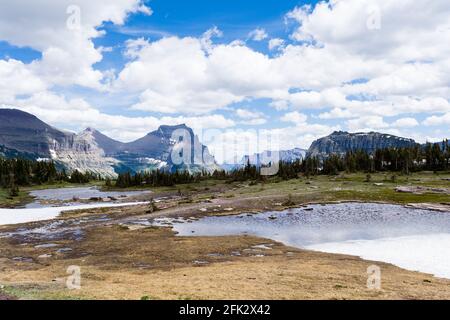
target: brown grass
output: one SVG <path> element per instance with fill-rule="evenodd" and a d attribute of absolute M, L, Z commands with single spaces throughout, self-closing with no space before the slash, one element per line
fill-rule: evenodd
<path fill-rule="evenodd" d="M 69 254 L 57 254 L 43 262 L 36 257 L 44 253 L 54 253 L 55 249 L 35 249 L 32 245 L 18 246 L 1 239 L 2 269 L 0 283 L 6 285 L 6 293 L 26 298 L 91 299 L 139 299 L 145 296 L 155 299 L 450 299 L 450 281 L 437 279 L 425 274 L 406 271 L 388 264 L 376 263 L 382 269 L 382 290 L 369 290 L 366 286 L 367 277 L 366 272 L 368 265 L 375 264 L 355 257 L 296 250 L 271 241 L 248 236 L 238 237 L 175 237 L 169 229 L 151 228 L 132 231 L 122 227 L 112 226 L 91 229 L 83 241 L 70 243 L 63 241 L 58 243 L 75 249 Z M 70 265 L 81 266 L 82 278 L 82 290 L 65 289 L 66 268 Z M 36 260 L 32 263 L 11 261 L 12 256 L 26 256 Z M 251 248 L 261 244 L 272 244 L 272 250 Z M 194 261 L 205 261 L 207 265 L 197 265 Z M 230 255 L 238 250 L 243 256 Z"/>

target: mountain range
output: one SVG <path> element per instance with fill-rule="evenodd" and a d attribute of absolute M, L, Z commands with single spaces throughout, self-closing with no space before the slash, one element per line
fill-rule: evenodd
<path fill-rule="evenodd" d="M 161 169 L 173 171 L 180 169 L 192 172 L 198 172 L 203 170 L 212 171 L 220 168 L 206 146 L 202 145 L 192 129 L 183 124 L 175 126 L 161 126 L 156 130 L 137 140 L 127 143 L 120 142 L 110 138 L 93 128 L 88 128 L 77 134 L 56 129 L 31 114 L 14 109 L 0 109 L 0 155 L 11 157 L 21 156 L 29 159 L 42 160 L 51 159 L 60 167 L 69 170 L 90 171 L 105 177 L 115 177 L 117 173 L 129 171 L 136 172 L 147 170 Z M 188 141 L 191 149 L 185 156 L 190 156 L 190 160 L 180 164 L 174 162 L 171 155 L 179 153 L 183 157 L 182 149 Z M 182 132 L 182 139 L 173 139 L 173 133 Z"/>
<path fill-rule="evenodd" d="M 69 171 L 78 170 L 82 172 L 90 171 L 105 177 L 113 177 L 122 172 L 136 172 L 159 169 L 172 171 L 179 170 L 186 170 L 190 172 L 199 172 L 205 170 L 210 172 L 221 169 L 230 170 L 242 167 L 249 162 L 256 165 L 264 164 L 269 161 L 273 151 L 268 151 L 244 156 L 239 163 L 235 164 L 218 165 L 206 146 L 202 144 L 192 130 L 184 124 L 172 126 L 162 125 L 156 130 L 137 140 L 126 143 L 115 140 L 92 128 L 88 128 L 78 134 L 57 129 L 47 124 L 31 114 L 14 109 L 0 109 L 0 156 L 9 158 L 20 157 L 36 160 L 52 160 L 60 167 Z M 393 147 L 399 148 L 418 145 L 415 140 L 377 132 L 361 133 L 352 133 L 341 131 L 337 131 L 313 142 L 308 150 L 298 148 L 280 151 L 278 155 L 279 159 L 286 162 L 290 162 L 307 157 L 315 157 L 324 158 L 331 154 L 338 154 L 343 155 L 348 151 L 363 150 L 371 154 L 377 149 Z M 173 155 L 185 159 L 184 163 L 180 164 L 173 159 Z M 174 133 L 183 132 L 181 136 Z"/>

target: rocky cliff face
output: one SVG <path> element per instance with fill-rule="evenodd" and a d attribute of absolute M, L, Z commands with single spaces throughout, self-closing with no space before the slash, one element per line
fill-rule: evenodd
<path fill-rule="evenodd" d="M 381 149 L 393 147 L 399 148 L 406 147 L 410 147 L 416 145 L 415 141 L 411 139 L 399 137 L 391 135 L 374 132 L 366 133 L 351 133 L 339 131 L 340 132 L 335 132 L 328 136 L 314 141 L 308 151 L 307 156 L 312 156 L 325 157 L 331 154 L 338 154 L 343 155 L 349 151 L 363 150 L 369 153 L 373 153 L 377 149 Z"/>
<path fill-rule="evenodd" d="M 202 145 L 191 129 L 184 125 L 174 126 L 162 126 L 157 130 L 134 142 L 124 143 L 112 139 L 94 129 L 89 128 L 78 134 L 64 132 L 48 125 L 32 115 L 15 109 L 0 109 L 0 155 L 8 157 L 17 156 L 23 156 L 40 160 L 53 160 L 63 167 L 70 171 L 77 170 L 84 172 L 88 171 L 99 174 L 105 177 L 115 177 L 118 172 L 129 171 L 135 172 L 158 169 L 173 170 L 179 169 L 194 172 L 205 170 L 211 171 L 219 168 L 206 146 Z M 171 158 L 174 153 L 187 161 L 180 163 Z"/>
<path fill-rule="evenodd" d="M 117 159 L 107 156 L 104 150 L 96 139 L 95 130 L 87 129 L 86 130 L 77 135 L 72 135 L 68 140 L 61 144 L 54 143 L 50 151 L 52 160 L 62 164 L 70 170 L 77 170 L 81 172 L 86 172 L 88 171 L 106 177 L 114 178 L 116 174 L 114 167 L 120 162 Z"/>
<path fill-rule="evenodd" d="M 204 169 L 211 172 L 220 168 L 216 163 L 214 158 L 209 152 L 207 147 L 201 144 L 198 138 L 194 133 L 192 129 L 183 124 L 174 126 L 161 126 L 155 131 L 151 132 L 144 137 L 132 142 L 124 144 L 118 149 L 114 155 L 115 158 L 119 159 L 124 166 L 136 169 L 140 171 L 146 168 L 157 169 L 165 168 L 174 171 L 178 169 L 185 170 L 192 172 L 199 172 Z"/>
<path fill-rule="evenodd" d="M 73 134 L 68 134 L 50 126 L 43 122 L 33 115 L 14 109 L 0 109 L 0 145 L 25 153 L 38 154 L 44 157 L 51 157 L 50 150 L 61 145 L 70 144 L 73 138 Z"/>

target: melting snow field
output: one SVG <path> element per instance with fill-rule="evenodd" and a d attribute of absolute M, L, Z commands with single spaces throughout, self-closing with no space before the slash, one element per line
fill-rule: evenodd
<path fill-rule="evenodd" d="M 419 271 L 432 274 L 436 276 L 450 279 L 450 234 L 431 234 L 392 238 L 385 238 L 374 240 L 347 241 L 343 242 L 329 243 L 308 246 L 304 247 L 311 250 L 333 253 L 355 255 L 367 260 L 380 261 L 390 263 L 408 270 Z"/>
<path fill-rule="evenodd" d="M 246 215 L 219 217 L 209 217 L 187 223 L 174 224 L 173 228 L 182 236 L 212 236 L 250 234 L 279 241 L 288 245 L 311 250 L 360 256 L 364 259 L 391 263 L 406 269 L 434 274 L 439 277 L 450 278 L 450 212 L 437 212 L 426 210 L 418 210 L 395 205 L 364 203 L 347 203 L 343 204 L 315 205 L 304 208 L 291 209 L 281 212 L 269 212 L 253 215 Z"/>
<path fill-rule="evenodd" d="M 57 217 L 60 213 L 64 211 L 86 209 L 109 207 L 119 207 L 133 205 L 142 204 L 142 202 L 133 202 L 129 203 L 116 203 L 90 204 L 71 206 L 56 207 L 38 208 L 14 209 L 0 209 L 0 225 L 16 224 L 40 221 L 45 220 L 53 219 Z"/>

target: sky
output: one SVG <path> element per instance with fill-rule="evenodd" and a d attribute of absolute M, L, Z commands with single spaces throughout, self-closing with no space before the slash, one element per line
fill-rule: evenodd
<path fill-rule="evenodd" d="M 184 0 L 52 0 L 0 0 L 0 108 L 19 108 L 32 113 L 53 126 L 75 132 L 92 127 L 115 139 L 126 142 L 139 138 L 163 125 L 187 124 L 192 127 L 220 162 L 230 159 L 229 148 L 238 156 L 268 149 L 308 148 L 313 140 L 339 130 L 354 132 L 376 131 L 414 138 L 419 142 L 438 141 L 450 137 L 450 5 L 449 0 L 332 0 L 328 1 Z"/>

